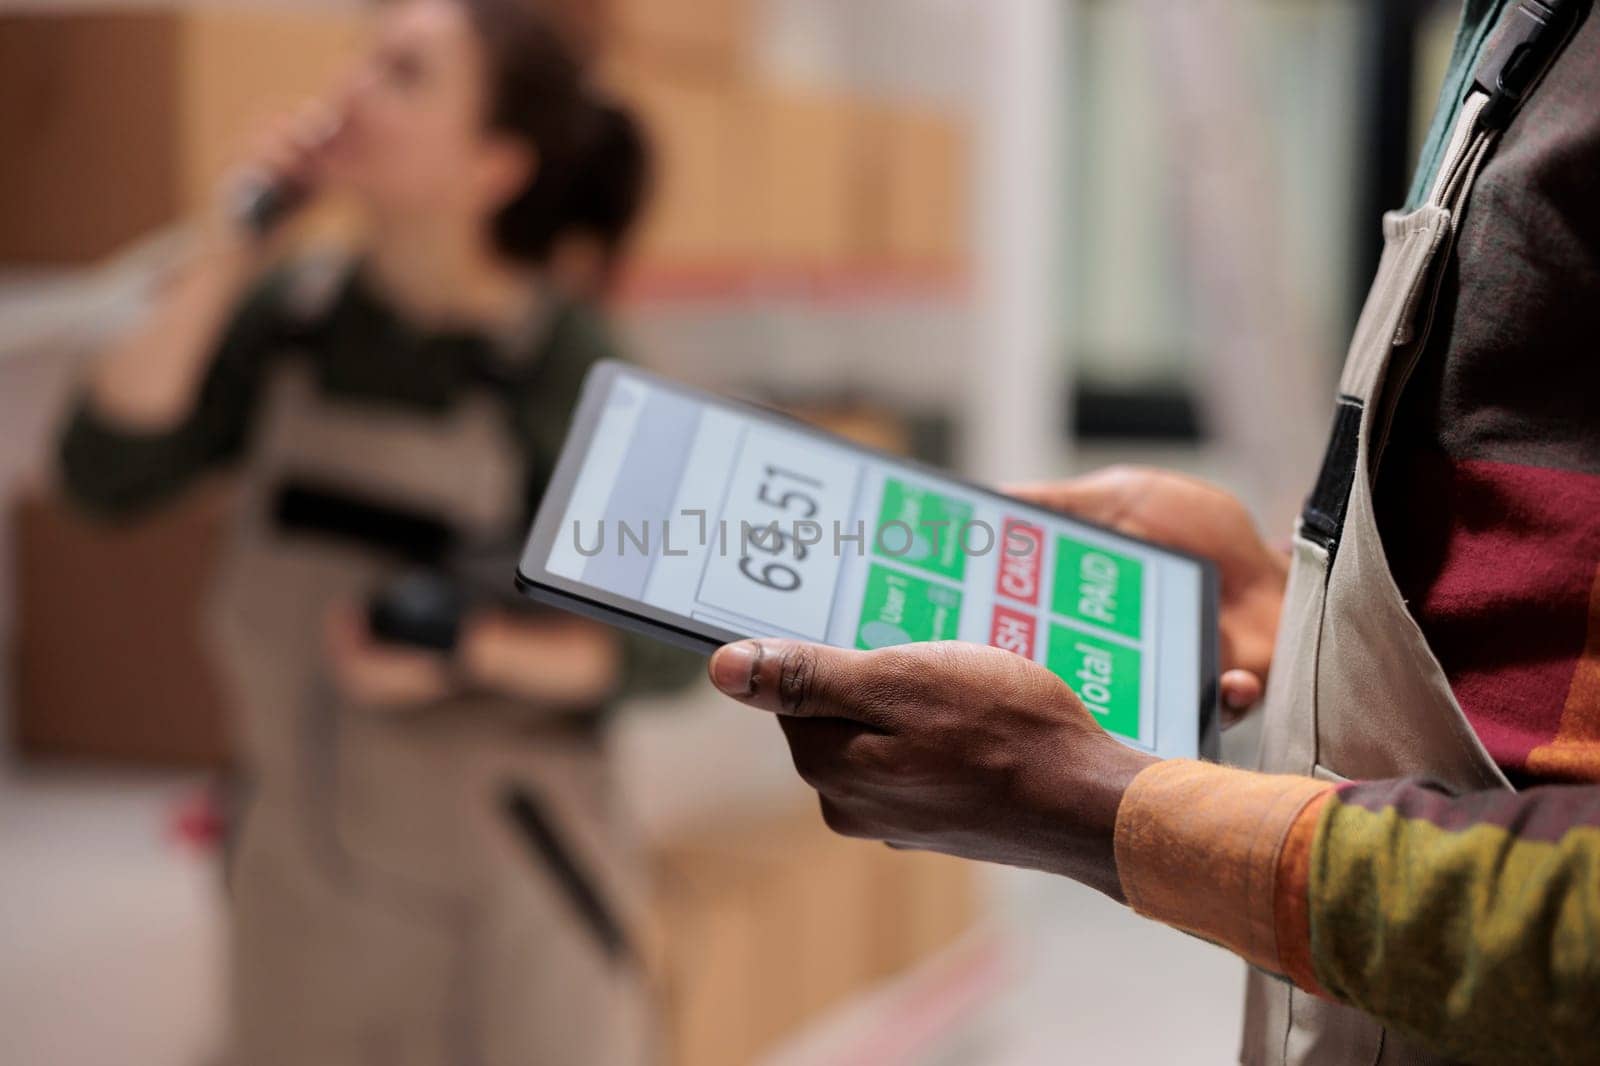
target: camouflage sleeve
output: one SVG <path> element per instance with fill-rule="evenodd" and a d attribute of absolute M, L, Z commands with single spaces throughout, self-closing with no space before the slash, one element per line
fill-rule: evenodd
<path fill-rule="evenodd" d="M 1566 786 L 1453 795 L 1422 781 L 1402 780 L 1334 786 L 1301 778 L 1268 776 L 1197 763 L 1171 762 L 1150 767 L 1136 779 L 1119 809 L 1116 845 L 1119 873 L 1129 903 L 1142 913 L 1205 937 L 1316 994 L 1351 1004 L 1454 1057 L 1499 1061 L 1592 1062 L 1600 1052 L 1600 925 L 1600 787 Z"/>

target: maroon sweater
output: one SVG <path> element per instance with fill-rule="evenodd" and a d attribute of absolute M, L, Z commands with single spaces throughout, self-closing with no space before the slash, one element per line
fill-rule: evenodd
<path fill-rule="evenodd" d="M 1441 660 L 1463 710 L 1492 756 L 1515 781 L 1600 780 L 1600 18 L 1592 13 L 1513 124 L 1481 175 L 1464 216 L 1429 344 L 1406 392 L 1379 478 L 1379 518 L 1394 575 L 1428 641 Z"/>

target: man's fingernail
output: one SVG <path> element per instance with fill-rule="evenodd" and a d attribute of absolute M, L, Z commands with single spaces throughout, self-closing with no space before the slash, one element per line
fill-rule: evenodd
<path fill-rule="evenodd" d="M 710 672 L 712 681 L 719 690 L 731 696 L 742 697 L 753 694 L 755 687 L 755 671 L 760 658 L 760 648 L 755 642 L 747 641 L 725 646 L 717 651 L 712 659 Z"/>

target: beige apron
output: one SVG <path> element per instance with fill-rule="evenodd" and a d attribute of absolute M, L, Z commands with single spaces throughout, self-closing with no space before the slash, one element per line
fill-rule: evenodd
<path fill-rule="evenodd" d="M 495 696 L 463 697 L 421 710 L 388 714 L 341 704 L 326 677 L 322 644 L 324 614 L 339 598 L 361 603 L 398 567 L 361 547 L 279 529 L 270 513 L 275 490 L 287 479 L 305 479 L 451 519 L 458 528 L 486 536 L 502 533 L 520 510 L 522 470 L 494 397 L 476 394 L 438 417 L 323 399 L 307 367 L 291 360 L 270 381 L 236 539 L 215 596 L 212 631 L 238 719 L 238 744 L 250 792 L 233 865 L 231 1062 L 243 1066 L 586 1066 L 643 1062 L 648 1039 L 641 981 L 630 961 L 608 953 L 576 908 L 569 885 L 505 805 L 511 789 L 536 799 L 600 897 L 622 924 L 636 911 L 639 888 L 621 839 L 599 730 L 541 724 L 536 712 Z"/>
<path fill-rule="evenodd" d="M 1399 396 L 1427 340 L 1443 266 L 1473 184 L 1507 118 L 1502 100 L 1475 90 L 1465 104 L 1428 202 L 1416 211 L 1384 218 L 1385 250 L 1342 375 L 1334 428 L 1324 465 L 1295 532 L 1293 564 L 1265 704 L 1261 769 L 1334 780 L 1425 776 L 1463 792 L 1510 786 L 1464 717 L 1449 683 L 1394 583 L 1374 512 L 1373 483 Z M 1319 999 L 1264 974 L 1250 973 L 1241 1060 L 1249 1066 L 1363 1066 L 1441 1062 L 1357 1010 Z"/>

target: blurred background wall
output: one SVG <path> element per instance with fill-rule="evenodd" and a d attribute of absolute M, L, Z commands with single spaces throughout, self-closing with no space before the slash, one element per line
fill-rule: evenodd
<path fill-rule="evenodd" d="M 678 377 L 776 402 L 843 431 L 990 479 L 1047 477 L 1127 459 L 1175 464 L 1226 481 L 1285 535 L 1322 440 L 1327 396 L 1375 251 L 1376 209 L 1396 204 L 1441 73 L 1458 4 L 1409 0 L 570 0 L 563 6 L 594 40 L 596 74 L 644 116 L 660 157 L 657 200 L 619 301 L 627 339 L 639 360 Z M 61 1024 L 95 995 L 130 1063 L 205 1044 L 215 1007 L 216 896 L 208 867 L 175 851 L 166 831 L 200 770 L 227 758 L 221 711 L 199 655 L 193 609 L 228 501 L 225 484 L 201 490 L 177 513 L 116 535 L 84 525 L 49 490 L 48 441 L 78 365 L 142 305 L 173 226 L 198 205 L 250 128 L 321 87 L 359 37 L 364 8 L 356 2 L 13 0 L 0 8 L 0 550 L 0 724 L 0 1012 L 0 1028 L 36 1041 L 20 1061 L 94 1062 L 95 1031 Z M 699 694 L 624 726 L 626 784 L 657 855 L 660 979 L 671 992 L 677 1061 L 1049 1062 L 1052 1039 L 1118 1050 L 1126 1061 L 1215 1061 L 1231 1049 L 1238 968 L 1219 953 L 1128 919 L 1068 885 L 881 853 L 821 836 L 770 724 Z M 1191 1036 L 1127 1035 L 1129 997 L 1164 990 L 1189 1002 Z M 131 949 L 166 961 L 167 991 L 115 960 Z"/>

